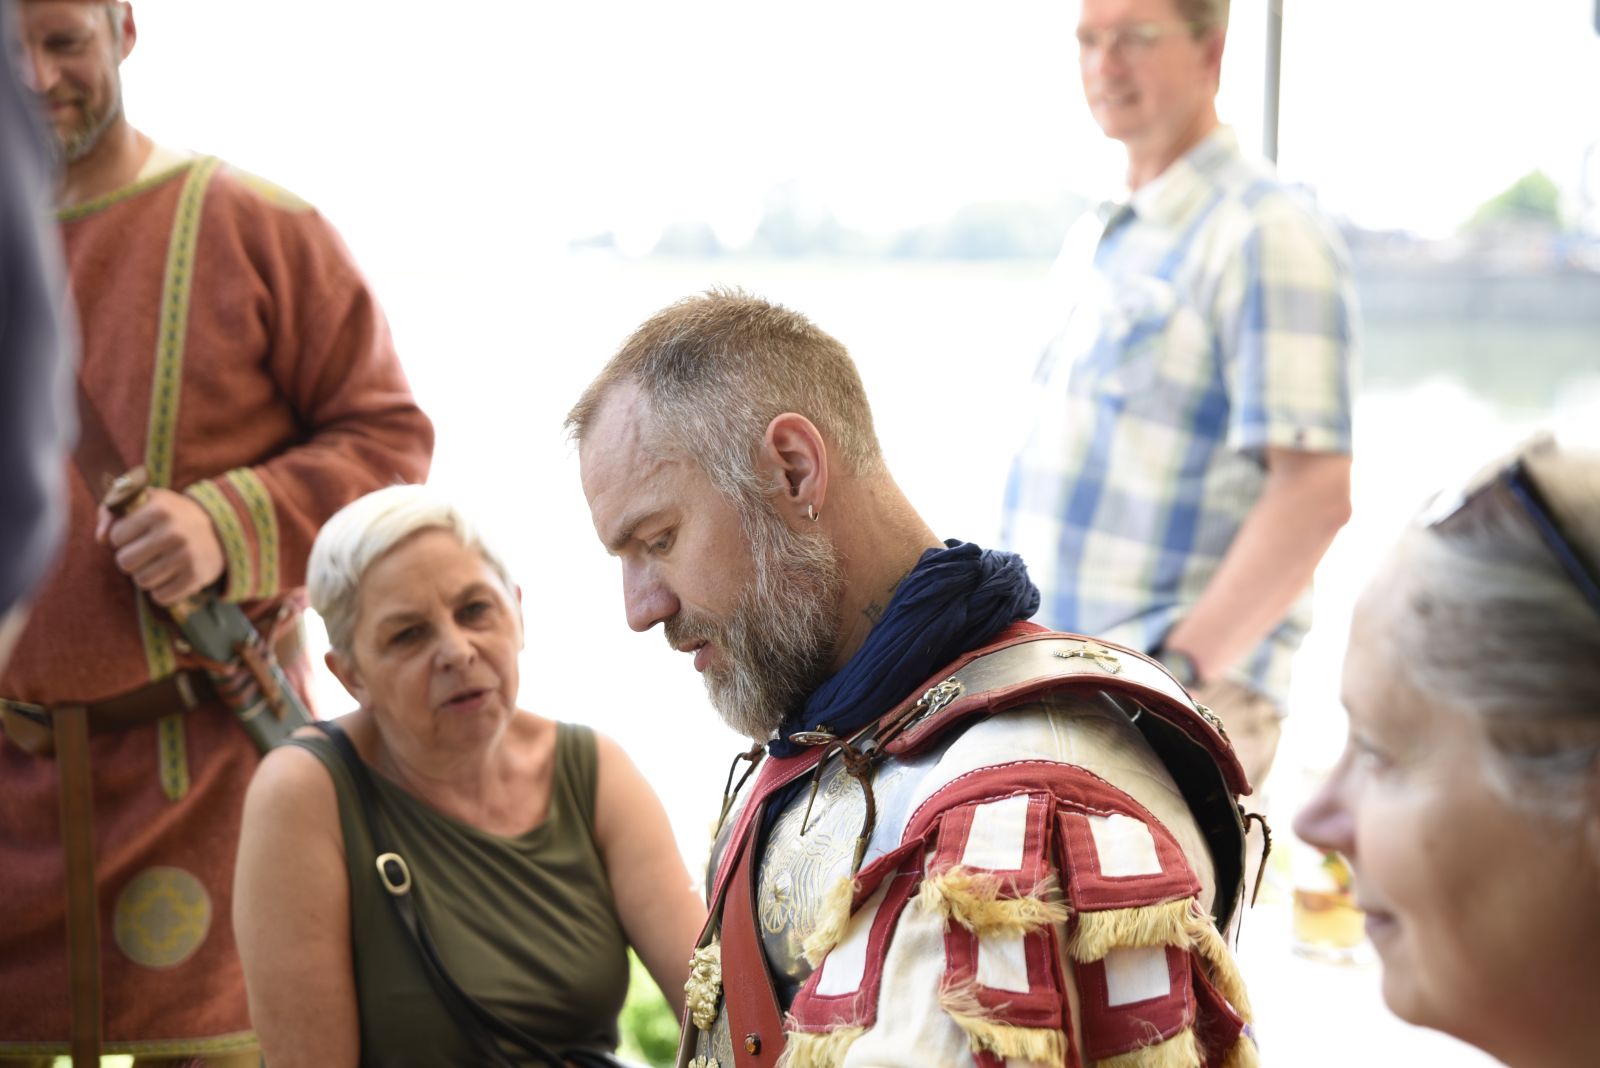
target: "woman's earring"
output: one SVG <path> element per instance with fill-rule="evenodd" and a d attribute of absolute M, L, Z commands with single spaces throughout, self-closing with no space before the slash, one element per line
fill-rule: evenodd
<path fill-rule="evenodd" d="M 819 514 L 814 503 L 808 503 L 807 510 L 807 515 L 811 522 L 815 523 L 820 519 Z"/>

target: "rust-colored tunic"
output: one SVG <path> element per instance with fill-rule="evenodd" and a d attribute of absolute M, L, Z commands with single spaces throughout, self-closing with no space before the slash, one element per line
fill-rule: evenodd
<path fill-rule="evenodd" d="M 61 215 L 62 233 L 83 333 L 82 379 L 124 460 L 148 465 L 155 485 L 181 489 L 208 510 L 228 557 L 223 594 L 265 624 L 285 600 L 298 603 L 313 535 L 331 512 L 373 488 L 426 476 L 433 428 L 412 399 L 380 310 L 339 237 L 311 207 L 264 182 L 202 157 Z M 232 872 L 244 790 L 258 759 L 251 742 L 222 707 L 208 707 L 92 740 L 107 1052 L 197 1053 L 253 1046 L 230 920 Z M 61 559 L 38 593 L 27 630 L 0 682 L 0 696 L 43 704 L 97 700 L 138 688 L 186 663 L 94 533 L 97 494 L 72 470 L 69 529 Z M 55 765 L 0 740 L 0 1053 L 66 1051 L 69 1013 Z"/>

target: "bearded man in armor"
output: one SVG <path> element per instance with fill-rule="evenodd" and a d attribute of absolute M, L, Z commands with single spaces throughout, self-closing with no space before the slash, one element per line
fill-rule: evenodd
<path fill-rule="evenodd" d="M 1224 939 L 1242 892 L 1243 829 L 1237 796 L 1249 790 L 1220 725 L 1155 661 L 1137 651 L 1028 624 L 1040 598 L 1018 556 L 934 536 L 886 470 L 859 375 L 844 347 L 800 314 L 740 292 L 715 290 L 667 307 L 633 333 L 568 414 L 597 536 L 621 564 L 628 625 L 641 632 L 660 624 L 673 648 L 691 654 L 723 719 L 755 742 L 745 780 L 725 806 L 706 884 L 711 914 L 692 963 L 679 1068 L 978 1065 L 1240 1068 L 1257 1063 L 1246 993 Z"/>

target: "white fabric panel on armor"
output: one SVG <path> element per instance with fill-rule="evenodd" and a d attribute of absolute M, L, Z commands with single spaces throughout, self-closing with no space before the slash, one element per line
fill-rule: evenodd
<path fill-rule="evenodd" d="M 906 819 L 929 796 L 959 776 L 984 767 L 1029 759 L 1044 759 L 1080 766 L 1119 786 L 1169 828 L 1203 884 L 1201 906 L 1210 910 L 1216 882 L 1209 851 L 1175 782 L 1134 725 L 1122 714 L 1075 697 L 1053 697 L 1035 706 L 1013 709 L 975 725 L 953 742 L 902 799 L 880 797 L 880 823 L 868 859 L 897 845 Z"/>
<path fill-rule="evenodd" d="M 977 961 L 976 980 L 980 985 L 1009 992 L 1026 993 L 1031 989 L 1029 980 L 1024 937 L 1020 936 L 980 937 Z"/>
<path fill-rule="evenodd" d="M 852 918 L 841 942 L 827 955 L 822 966 L 822 974 L 818 981 L 817 994 L 824 996 L 834 996 L 852 993 L 860 988 L 865 974 L 869 938 L 874 920 L 886 896 L 892 880 L 886 880 L 883 884 Z"/>
<path fill-rule="evenodd" d="M 965 866 L 1002 871 L 1017 871 L 1022 865 L 1030 797 L 1024 794 L 982 804 L 976 807 L 961 862 Z"/>
<path fill-rule="evenodd" d="M 1167 996 L 1171 989 L 1166 946 L 1133 948 L 1118 948 L 1111 950 L 1104 959 L 1108 1004 L 1114 1007 Z"/>
<path fill-rule="evenodd" d="M 1162 874 L 1162 870 L 1153 835 L 1143 821 L 1118 813 L 1105 816 L 1090 816 L 1086 818 L 1094 839 L 1102 875 L 1113 878 Z"/>
<path fill-rule="evenodd" d="M 940 1005 L 939 991 L 945 972 L 945 918 L 911 903 L 901 915 L 886 955 L 876 1023 L 847 1049 L 840 1068 L 926 1068 L 931 1065 L 971 1065 L 972 1056 L 966 1035 Z"/>

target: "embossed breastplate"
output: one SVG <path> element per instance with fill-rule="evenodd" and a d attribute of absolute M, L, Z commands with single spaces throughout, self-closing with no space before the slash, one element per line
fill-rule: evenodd
<path fill-rule="evenodd" d="M 849 875 L 855 847 L 867 809 L 861 785 L 836 761 L 824 769 L 808 814 L 809 787 L 800 790 L 774 819 L 762 851 L 757 877 L 757 908 L 765 954 L 782 1002 L 790 1000 L 813 969 L 801 952 L 801 943 L 816 927 L 820 904 L 830 888 Z M 892 806 L 916 777 L 906 763 L 892 762 L 877 769 L 873 786 L 880 809 Z"/>
<path fill-rule="evenodd" d="M 849 873 L 867 807 L 861 786 L 837 760 L 826 764 L 813 798 L 809 778 L 802 781 L 772 819 L 761 848 L 756 878 L 756 913 L 764 955 L 781 1004 L 789 1003 L 813 970 L 800 947 L 816 925 L 826 893 Z M 869 859 L 897 845 L 926 773 L 945 751 L 943 746 L 913 759 L 892 760 L 876 769 L 872 783 L 879 816 L 866 854 Z M 697 1037 L 693 1068 L 733 1068 L 733 1046 L 741 1037 L 730 1034 L 725 1006 L 719 1007 L 714 1027 Z M 716 872 L 736 820 L 730 815 L 713 849 L 707 880 Z"/>

